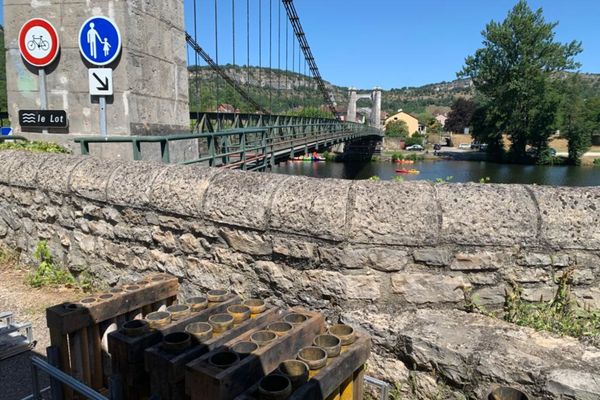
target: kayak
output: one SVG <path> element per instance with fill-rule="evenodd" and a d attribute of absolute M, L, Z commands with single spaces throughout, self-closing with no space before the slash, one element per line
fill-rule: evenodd
<path fill-rule="evenodd" d="M 323 157 L 294 157 L 290 160 L 295 161 L 316 162 L 317 161 L 325 161 L 327 160 Z"/>
<path fill-rule="evenodd" d="M 409 169 L 411 170 L 403 169 L 398 169 L 397 168 L 396 173 L 409 174 L 418 174 L 421 172 L 415 169 Z"/>
<path fill-rule="evenodd" d="M 414 164 L 414 161 L 412 160 L 397 160 L 394 162 L 398 163 L 403 164 Z"/>

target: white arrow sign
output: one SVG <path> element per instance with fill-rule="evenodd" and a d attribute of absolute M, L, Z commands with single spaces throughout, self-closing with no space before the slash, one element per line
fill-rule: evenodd
<path fill-rule="evenodd" d="M 95 96 L 109 96 L 113 94 L 112 68 L 89 68 L 89 85 L 90 95 Z"/>

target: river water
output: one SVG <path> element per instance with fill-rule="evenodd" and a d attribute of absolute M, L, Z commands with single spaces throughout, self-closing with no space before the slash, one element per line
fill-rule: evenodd
<path fill-rule="evenodd" d="M 298 162 L 290 161 L 276 165 L 271 172 L 277 173 L 325 178 L 334 178 L 358 180 L 378 176 L 383 180 L 392 180 L 395 176 L 400 175 L 406 180 L 429 180 L 434 181 L 439 178 L 444 179 L 451 177 L 451 182 L 477 182 L 488 177 L 490 183 L 514 183 L 569 186 L 600 186 L 600 167 L 548 166 L 502 164 L 480 161 L 459 161 L 439 160 L 437 161 L 417 161 L 414 165 L 398 164 L 387 162 L 349 162 L 345 163 L 329 162 Z M 403 168 L 408 169 L 413 168 L 420 171 L 419 175 L 397 174 L 395 170 Z"/>

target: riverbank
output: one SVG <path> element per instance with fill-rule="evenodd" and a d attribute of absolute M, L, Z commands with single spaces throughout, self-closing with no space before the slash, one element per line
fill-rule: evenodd
<path fill-rule="evenodd" d="M 273 168 L 270 172 L 291 175 L 299 175 L 324 178 L 333 178 L 355 180 L 368 179 L 375 176 L 382 180 L 426 180 L 434 182 L 441 180 L 456 182 L 476 182 L 511 183 L 569 186 L 600 186 L 600 168 L 590 166 L 552 166 L 505 164 L 483 161 L 448 159 L 437 157 L 430 153 L 427 159 L 417 161 L 408 168 L 418 170 L 420 174 L 400 174 L 395 171 L 403 168 L 402 164 L 393 163 L 390 156 L 386 154 L 380 161 L 359 162 L 283 162 Z"/>

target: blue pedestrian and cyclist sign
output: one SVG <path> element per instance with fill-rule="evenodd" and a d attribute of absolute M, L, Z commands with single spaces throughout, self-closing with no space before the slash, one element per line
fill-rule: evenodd
<path fill-rule="evenodd" d="M 121 47 L 121 38 L 119 30 L 116 24 L 108 18 L 101 16 L 88 18 L 82 25 L 79 34 L 79 46 L 81 53 L 86 60 L 92 64 L 100 66 L 106 65 L 111 63 L 118 57 Z"/>

